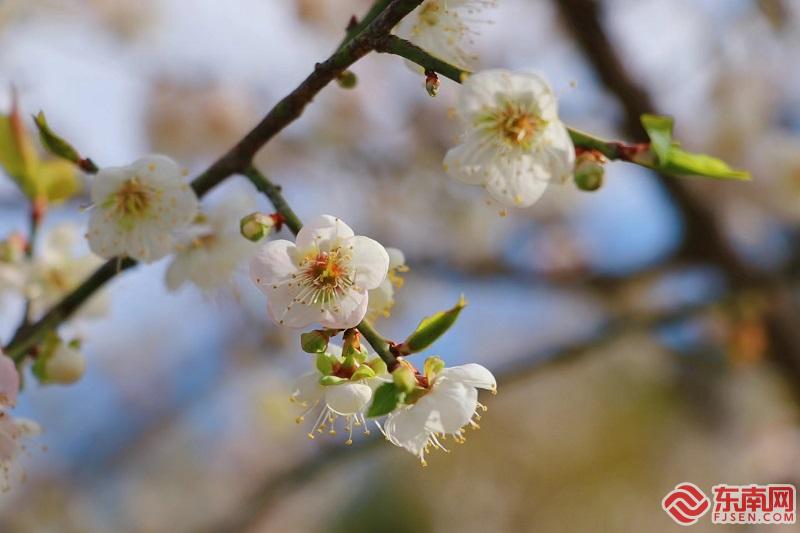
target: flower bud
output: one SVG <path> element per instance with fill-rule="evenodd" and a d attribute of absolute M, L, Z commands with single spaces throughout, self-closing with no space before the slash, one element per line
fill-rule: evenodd
<path fill-rule="evenodd" d="M 50 357 L 46 360 L 41 378 L 42 382 L 47 383 L 70 384 L 79 380 L 84 374 L 86 363 L 84 356 L 78 351 L 77 347 L 74 343 L 66 344 L 62 343 L 55 349 Z"/>
<path fill-rule="evenodd" d="M 436 356 L 431 356 L 426 359 L 424 363 L 424 375 L 430 384 L 434 379 L 445 367 L 445 363 L 440 357 Z"/>
<path fill-rule="evenodd" d="M 337 75 L 336 79 L 340 87 L 346 89 L 350 89 L 354 88 L 357 84 L 357 77 L 351 70 L 346 70 L 338 75 Z"/>
<path fill-rule="evenodd" d="M 244 217 L 240 221 L 240 230 L 243 237 L 253 242 L 257 242 L 269 235 L 276 224 L 276 216 L 258 212 L 254 212 Z"/>
<path fill-rule="evenodd" d="M 577 187 L 584 191 L 596 191 L 602 186 L 605 172 L 605 162 L 601 156 L 598 156 L 590 152 L 586 152 L 578 157 L 575 168 L 574 180 Z"/>
<path fill-rule="evenodd" d="M 425 86 L 426 90 L 431 97 L 434 97 L 438 95 L 440 86 L 440 82 L 438 77 L 435 72 L 431 71 L 426 71 L 425 76 L 426 74 Z"/>

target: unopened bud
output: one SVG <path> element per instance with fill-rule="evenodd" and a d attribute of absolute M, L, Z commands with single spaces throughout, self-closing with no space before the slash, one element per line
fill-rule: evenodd
<path fill-rule="evenodd" d="M 336 79 L 340 87 L 346 89 L 350 89 L 354 88 L 357 84 L 357 77 L 351 70 L 346 70 L 341 73 L 337 75 Z"/>
<path fill-rule="evenodd" d="M 269 235 L 276 225 L 276 216 L 258 212 L 254 212 L 244 217 L 240 220 L 240 230 L 243 237 L 253 242 L 257 242 Z"/>
<path fill-rule="evenodd" d="M 591 152 L 587 152 L 579 156 L 576 162 L 574 178 L 575 184 L 580 190 L 587 191 L 596 191 L 602 186 L 604 178 L 605 168 L 605 161 L 602 155 L 597 155 Z"/>
<path fill-rule="evenodd" d="M 440 82 L 438 77 L 436 73 L 432 71 L 426 71 L 425 74 L 426 77 L 425 82 L 425 86 L 426 90 L 431 97 L 434 97 L 438 95 L 440 86 Z"/>
<path fill-rule="evenodd" d="M 79 380 L 84 374 L 86 363 L 84 356 L 79 352 L 76 346 L 72 342 L 68 345 L 62 343 L 52 354 L 47 360 L 44 366 L 43 378 L 43 382 L 47 383 L 70 384 Z"/>
<path fill-rule="evenodd" d="M 445 367 L 445 363 L 440 357 L 436 356 L 431 356 L 426 359 L 424 363 L 424 374 L 427 380 L 431 383 L 434 379 Z"/>

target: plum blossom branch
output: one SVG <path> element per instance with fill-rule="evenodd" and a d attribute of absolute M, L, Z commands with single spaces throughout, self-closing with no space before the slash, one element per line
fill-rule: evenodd
<path fill-rule="evenodd" d="M 284 219 L 291 231 L 296 235 L 302 227 L 302 223 L 283 196 L 280 186 L 274 184 L 254 166 L 250 166 L 244 173 L 258 190 L 266 195 L 276 210 Z M 356 326 L 359 331 L 390 369 L 396 365 L 396 359 L 389 349 L 389 345 L 385 338 L 376 330 L 368 320 L 364 320 Z"/>
<path fill-rule="evenodd" d="M 333 55 L 323 62 L 316 65 L 313 72 L 296 88 L 273 107 L 261 121 L 232 148 L 205 171 L 194 179 L 191 184 L 198 197 L 204 196 L 207 192 L 227 178 L 238 173 L 246 173 L 256 152 L 293 121 L 300 117 L 305 108 L 320 91 L 351 65 L 373 50 L 378 39 L 389 32 L 400 20 L 421 4 L 423 0 L 393 0 L 389 3 L 381 1 L 376 3 L 365 18 L 357 33 L 353 29 L 353 37 L 341 45 Z M 18 330 L 4 351 L 17 362 L 21 361 L 30 348 L 43 339 L 48 332 L 56 328 L 67 319 L 94 293 L 121 271 L 133 267 L 137 263 L 129 258 L 112 258 L 97 270 L 79 286 L 53 307 L 37 322 Z"/>

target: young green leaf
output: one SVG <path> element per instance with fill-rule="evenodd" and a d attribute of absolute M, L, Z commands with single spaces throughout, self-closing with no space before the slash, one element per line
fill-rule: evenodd
<path fill-rule="evenodd" d="M 393 411 L 403 399 L 405 395 L 394 383 L 385 383 L 376 389 L 374 393 L 372 402 L 367 413 L 367 417 L 377 417 L 385 415 Z"/>
<path fill-rule="evenodd" d="M 55 156 L 62 158 L 75 164 L 80 164 L 81 157 L 75 148 L 51 129 L 42 110 L 38 114 L 33 117 L 40 134 L 40 138 L 44 147 Z"/>
<path fill-rule="evenodd" d="M 646 114 L 641 116 L 641 122 L 647 133 L 651 142 L 651 148 L 656 154 L 659 165 L 664 165 L 669 159 L 669 154 L 673 144 L 672 139 L 674 121 L 672 117 L 657 115 Z"/>
<path fill-rule="evenodd" d="M 418 352 L 428 347 L 446 332 L 456 321 L 461 311 L 466 306 L 466 302 L 462 294 L 456 305 L 448 310 L 439 312 L 422 320 L 414 332 L 402 343 L 401 348 L 402 353 L 407 354 Z"/>

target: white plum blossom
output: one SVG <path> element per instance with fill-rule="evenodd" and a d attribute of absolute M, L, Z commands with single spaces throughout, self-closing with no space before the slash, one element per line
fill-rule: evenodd
<path fill-rule="evenodd" d="M 485 406 L 478 402 L 478 387 L 495 392 L 497 387 L 495 378 L 489 370 L 479 364 L 467 364 L 443 369 L 428 385 L 428 391 L 413 404 L 402 406 L 387 416 L 382 429 L 387 439 L 392 443 L 405 449 L 419 458 L 423 465 L 426 465 L 425 454 L 432 448 L 446 450 L 442 442 L 449 434 L 457 442 L 464 442 L 464 426 L 479 427 L 476 422 L 480 418 L 477 409 L 487 410 Z"/>
<path fill-rule="evenodd" d="M 127 256 L 146 263 L 156 261 L 171 252 L 175 245 L 175 231 L 188 226 L 195 218 L 198 208 L 198 200 L 194 192 L 184 178 L 184 174 L 175 162 L 166 156 L 152 155 L 140 159 L 128 166 L 104 168 L 94 177 L 91 189 L 91 196 L 93 204 L 87 237 L 92 251 L 104 258 Z"/>
<path fill-rule="evenodd" d="M 25 291 L 30 302 L 30 314 L 33 319 L 37 318 L 79 285 L 102 263 L 101 259 L 89 253 L 78 253 L 81 237 L 78 227 L 68 222 L 56 226 L 45 235 L 41 247 L 30 262 L 26 273 L 27 277 Z M 107 313 L 108 303 L 106 293 L 101 291 L 95 294 L 79 312 L 84 317 L 98 317 Z"/>
<path fill-rule="evenodd" d="M 403 286 L 404 280 L 400 274 L 409 270 L 405 263 L 405 257 L 402 251 L 398 249 L 389 247 L 386 250 L 389 256 L 389 268 L 387 277 L 378 287 L 369 291 L 369 300 L 368 309 L 366 317 L 370 320 L 374 320 L 380 317 L 388 317 L 395 303 L 394 295 L 395 289 Z"/>
<path fill-rule="evenodd" d="M 344 428 L 348 433 L 348 438 L 345 444 L 352 444 L 353 427 L 364 427 L 364 434 L 369 434 L 364 414 L 376 388 L 381 384 L 389 381 L 388 374 L 375 376 L 367 379 L 345 380 L 335 384 L 323 385 L 319 381 L 323 376 L 318 370 L 301 375 L 297 380 L 290 401 L 297 402 L 306 409 L 296 419 L 296 423 L 303 423 L 307 414 L 322 406 L 308 435 L 312 440 L 316 433 L 321 433 L 327 430 L 329 434 L 336 435 L 335 423 L 340 416 L 344 419 Z M 327 353 L 338 356 L 342 354 L 342 348 L 334 344 L 328 344 Z"/>
<path fill-rule="evenodd" d="M 251 195 L 241 192 L 230 195 L 205 213 L 201 213 L 197 218 L 194 225 L 187 230 L 166 273 L 166 283 L 169 290 L 175 291 L 188 280 L 203 290 L 209 291 L 220 287 L 231 281 L 237 268 L 251 258 L 257 249 L 257 244 L 243 238 L 240 232 L 240 219 L 255 208 L 255 202 Z"/>
<path fill-rule="evenodd" d="M 556 97 L 546 81 L 537 74 L 498 69 L 482 71 L 471 76 L 464 82 L 456 111 L 467 130 L 459 144 L 448 151 L 444 160 L 444 167 L 450 176 L 467 184 L 483 186 L 494 200 L 508 207 L 528 207 L 542 196 L 549 182 L 564 182 L 574 173 L 575 151 L 568 130 L 558 118 Z"/>
<path fill-rule="evenodd" d="M 278 324 L 296 328 L 302 328 L 314 323 L 333 329 L 344 329 L 356 326 L 366 315 L 369 300 L 368 291 L 379 286 L 387 276 L 390 258 L 383 246 L 370 238 L 355 235 L 350 227 L 338 218 L 328 215 L 322 215 L 317 217 L 299 231 L 295 243 L 285 240 L 274 240 L 263 245 L 252 260 L 250 267 L 251 280 L 268 296 L 268 309 L 270 317 Z"/>
<path fill-rule="evenodd" d="M 9 411 L 15 406 L 20 384 L 19 376 L 13 360 L 0 352 L 0 470 L 3 476 L 3 490 L 9 490 L 9 480 L 12 463 L 21 450 L 24 450 L 24 445 L 21 441 L 26 437 L 33 436 L 40 433 L 40 426 L 35 422 L 21 418 L 14 418 Z"/>
<path fill-rule="evenodd" d="M 469 69 L 474 65 L 476 58 L 465 50 L 464 45 L 476 32 L 470 26 L 484 21 L 474 18 L 481 9 L 495 3 L 487 0 L 426 0 L 400 22 L 395 32 L 398 36 L 408 40 L 434 56 L 462 69 Z M 422 70 L 418 66 L 411 64 L 415 70 Z"/>

